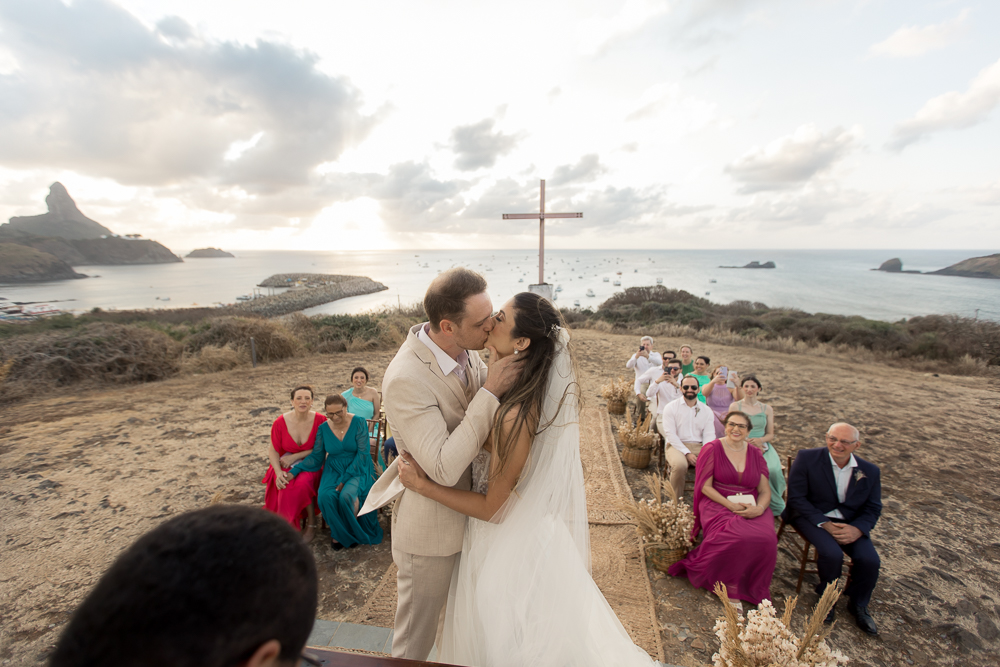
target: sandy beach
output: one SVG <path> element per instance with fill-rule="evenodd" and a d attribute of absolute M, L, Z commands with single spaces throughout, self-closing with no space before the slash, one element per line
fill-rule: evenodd
<path fill-rule="evenodd" d="M 72 611 L 118 553 L 146 531 L 172 515 L 209 504 L 219 494 L 224 502 L 261 505 L 270 422 L 288 407 L 288 389 L 300 383 L 313 383 L 319 396 L 348 389 L 350 368 L 366 365 L 376 388 L 395 350 L 299 357 L 285 362 L 206 375 L 188 375 L 157 383 L 102 390 L 61 390 L 5 407 L 0 416 L 0 570 L 0 661 L 9 665 L 37 664 L 47 654 Z M 842 609 L 830 643 L 858 664 L 993 665 L 1000 641 L 1000 531 L 994 513 L 1000 510 L 1000 493 L 992 482 L 1000 460 L 1000 439 L 992 425 L 1000 405 L 1000 380 L 930 375 L 879 365 L 860 365 L 845 357 L 814 357 L 700 343 L 694 349 L 745 374 L 756 372 L 765 386 L 760 400 L 775 406 L 778 450 L 783 456 L 822 444 L 821 435 L 832 421 L 847 420 L 860 428 L 864 442 L 858 454 L 882 467 L 884 514 L 873 535 L 884 565 L 871 610 L 882 633 L 877 639 L 862 634 Z M 719 603 L 705 592 L 649 568 L 667 662 L 688 666 L 709 664 L 718 643 L 712 632 Z M 333 552 L 323 535 L 311 543 L 320 568 L 321 588 L 318 618 L 346 619 L 362 607 L 391 561 L 389 537 L 379 546 Z M 583 330 L 575 333 L 584 397 L 593 405 L 602 403 L 598 389 L 610 378 L 629 373 L 623 367 L 638 337 Z M 783 537 L 771 593 L 777 606 L 794 591 L 797 574 L 793 540 Z M 798 609 L 810 608 L 816 599 L 807 578 Z M 677 349 L 684 341 L 659 339 L 656 349 Z M 640 493 L 639 474 L 626 470 L 634 493 Z"/>

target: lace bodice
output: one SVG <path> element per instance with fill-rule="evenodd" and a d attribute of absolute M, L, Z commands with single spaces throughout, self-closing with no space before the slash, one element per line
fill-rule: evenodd
<path fill-rule="evenodd" d="M 488 482 L 490 466 L 490 453 L 483 448 L 472 462 L 472 491 L 477 493 L 486 494 L 488 487 Z"/>

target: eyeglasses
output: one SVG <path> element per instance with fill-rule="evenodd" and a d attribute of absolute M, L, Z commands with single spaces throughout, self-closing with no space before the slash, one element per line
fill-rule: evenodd
<path fill-rule="evenodd" d="M 852 440 L 850 441 L 836 438 L 828 434 L 827 433 L 826 438 L 827 442 L 831 445 L 838 442 L 843 446 L 847 447 L 856 444 L 859 440 Z"/>
<path fill-rule="evenodd" d="M 693 390 L 697 391 L 700 387 L 697 385 L 682 385 L 681 389 L 684 390 Z"/>
<path fill-rule="evenodd" d="M 680 372 L 681 368 L 676 366 L 669 366 L 667 370 L 672 373 L 675 373 Z"/>
<path fill-rule="evenodd" d="M 323 662 L 314 656 L 303 651 L 300 655 L 300 662 L 311 666 L 312 667 L 322 667 Z"/>
<path fill-rule="evenodd" d="M 732 423 L 731 422 L 726 424 L 726 428 L 731 429 L 748 430 L 749 426 L 744 424 Z"/>

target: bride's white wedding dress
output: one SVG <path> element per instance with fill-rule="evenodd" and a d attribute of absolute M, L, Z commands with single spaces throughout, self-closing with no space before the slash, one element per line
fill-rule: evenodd
<path fill-rule="evenodd" d="M 507 502 L 490 522 L 469 518 L 461 557 L 450 588 L 443 636 L 437 659 L 443 662 L 480 667 L 504 666 L 605 665 L 649 666 L 655 664 L 643 650 L 636 647 L 591 577 L 589 532 L 583 474 L 579 451 L 579 417 L 578 390 L 567 348 L 568 332 L 560 330 L 556 360 L 551 371 L 540 427 L 552 422 L 533 441 L 531 453 L 520 480 Z M 473 462 L 473 490 L 485 492 L 489 467 L 488 453 Z"/>

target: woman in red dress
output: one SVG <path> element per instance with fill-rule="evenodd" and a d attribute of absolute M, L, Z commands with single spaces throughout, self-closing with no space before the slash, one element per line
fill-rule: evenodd
<path fill-rule="evenodd" d="M 307 457 L 312 451 L 318 428 L 326 418 L 312 410 L 314 394 L 311 386 L 299 386 L 291 391 L 292 410 L 278 417 L 271 427 L 271 444 L 266 451 L 270 464 L 262 483 L 266 485 L 264 508 L 280 515 L 302 531 L 305 539 L 310 540 L 314 534 L 317 492 L 322 472 L 300 473 L 293 478 L 288 472 L 292 465 Z M 313 511 L 308 511 L 311 505 Z"/>

